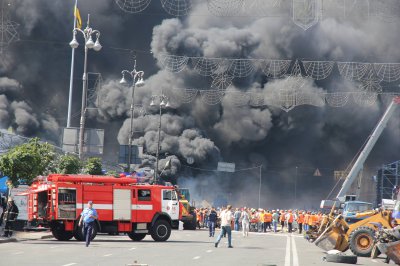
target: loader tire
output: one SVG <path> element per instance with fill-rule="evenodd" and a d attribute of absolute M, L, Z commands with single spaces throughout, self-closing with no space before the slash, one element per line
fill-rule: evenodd
<path fill-rule="evenodd" d="M 146 236 L 148 234 L 144 233 L 135 233 L 132 232 L 128 233 L 129 238 L 134 241 L 139 241 L 143 240 Z"/>
<path fill-rule="evenodd" d="M 349 247 L 353 253 L 354 255 L 362 257 L 370 257 L 375 243 L 375 232 L 373 228 L 367 227 L 363 226 L 365 227 L 360 227 L 356 229 L 350 234 L 349 239 Z"/>
<path fill-rule="evenodd" d="M 353 264 L 357 264 L 357 256 L 352 255 L 334 254 L 327 254 L 325 258 L 325 261 L 328 262 L 340 263 Z"/>
<path fill-rule="evenodd" d="M 151 235 L 154 240 L 158 242 L 162 242 L 168 240 L 170 236 L 171 232 L 171 226 L 169 222 L 165 220 L 161 219 L 155 222 L 151 229 Z"/>
<path fill-rule="evenodd" d="M 184 230 L 196 230 L 197 221 L 196 214 L 194 213 L 189 213 L 192 215 L 192 219 L 189 221 L 185 221 L 183 225 Z"/>

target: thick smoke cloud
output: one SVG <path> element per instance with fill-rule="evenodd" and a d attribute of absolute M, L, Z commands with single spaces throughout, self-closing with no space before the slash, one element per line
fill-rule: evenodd
<path fill-rule="evenodd" d="M 163 172 L 184 185 L 184 180 L 189 180 L 196 196 L 213 201 L 215 194 L 236 204 L 257 206 L 259 177 L 258 169 L 231 174 L 200 171 L 192 168 L 216 169 L 218 161 L 235 162 L 237 170 L 262 164 L 262 205 L 266 207 L 294 207 L 295 167 L 300 167 L 297 179 L 297 198 L 307 206 L 313 206 L 328 193 L 332 185 L 332 171 L 344 169 L 361 146 L 387 105 L 381 101 L 371 106 L 359 106 L 351 102 L 344 108 L 301 106 L 287 113 L 270 105 L 259 107 L 250 106 L 236 107 L 227 94 L 219 105 L 207 105 L 197 97 L 191 104 L 182 104 L 178 100 L 183 88 L 210 88 L 211 78 L 202 77 L 190 69 L 174 74 L 158 69 L 154 62 L 164 53 L 192 56 L 246 58 L 294 59 L 381 62 L 396 62 L 400 60 L 398 24 L 367 20 L 360 15 L 344 19 L 331 17 L 304 32 L 287 18 L 224 17 L 206 16 L 206 1 L 197 3 L 188 17 L 172 18 L 142 14 L 138 16 L 124 13 L 112 1 L 106 0 L 79 1 L 82 18 L 86 23 L 86 13 L 91 13 L 91 26 L 102 31 L 101 40 L 104 47 L 100 53 L 89 52 L 89 71 L 102 73 L 105 82 L 99 93 L 98 115 L 89 112 L 88 127 L 105 129 L 106 138 L 105 159 L 116 162 L 118 145 L 127 144 L 130 128 L 130 89 L 118 83 L 122 69 L 132 69 L 133 54 L 114 47 L 152 51 L 152 59 L 148 53 L 137 53 L 138 67 L 145 70 L 146 87 L 135 88 L 135 105 L 134 132 L 135 143 L 142 145 L 147 153 L 142 166 L 154 166 L 158 136 L 158 109 L 149 107 L 152 95 L 167 94 L 173 107 L 162 112 L 160 169 L 171 156 L 173 168 Z M 29 136 L 40 136 L 58 143 L 60 129 L 65 126 L 69 83 L 70 49 L 67 44 L 72 37 L 72 1 L 14 0 L 12 6 L 12 19 L 20 24 L 19 30 L 22 41 L 12 44 L 0 60 L 0 125 L 4 128 L 11 126 L 19 133 Z M 392 120 L 366 163 L 371 170 L 363 172 L 366 177 L 373 175 L 378 165 L 399 159 L 398 122 Z M 262 94 L 266 103 L 288 87 L 285 80 L 270 81 L 257 73 L 247 78 L 236 79 L 228 91 L 252 92 Z M 344 81 L 335 70 L 330 78 L 322 82 L 304 81 L 300 91 L 311 94 L 326 91 L 355 91 L 359 84 Z M 78 126 L 79 122 L 83 53 L 81 36 L 79 36 L 80 48 L 76 50 L 72 126 Z M 159 1 L 153 1 L 148 11 L 160 11 Z M 316 167 L 320 169 L 324 177 L 318 178 L 311 176 Z M 192 166 L 186 163 L 188 157 L 194 158 L 195 162 Z"/>

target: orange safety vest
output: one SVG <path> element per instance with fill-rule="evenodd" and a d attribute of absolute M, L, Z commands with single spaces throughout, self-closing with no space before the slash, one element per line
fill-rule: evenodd
<path fill-rule="evenodd" d="M 304 224 L 308 224 L 310 216 L 309 214 L 305 214 L 304 219 Z"/>
<path fill-rule="evenodd" d="M 288 223 L 293 223 L 294 217 L 292 213 L 289 213 Z"/>
<path fill-rule="evenodd" d="M 303 224 L 304 222 L 304 218 L 305 218 L 303 214 L 299 214 L 298 217 L 297 221 L 299 224 Z"/>
<path fill-rule="evenodd" d="M 309 225 L 314 225 L 315 226 L 318 222 L 318 215 L 311 215 L 311 218 L 309 222 Z"/>
<path fill-rule="evenodd" d="M 264 216 L 264 222 L 271 222 L 272 220 L 272 214 L 270 213 L 265 213 Z"/>
<path fill-rule="evenodd" d="M 308 222 L 308 225 L 312 226 L 313 224 L 314 219 L 315 221 L 315 215 L 310 215 Z"/>
<path fill-rule="evenodd" d="M 285 213 L 283 213 L 280 215 L 280 219 L 281 223 L 283 221 L 285 221 Z"/>

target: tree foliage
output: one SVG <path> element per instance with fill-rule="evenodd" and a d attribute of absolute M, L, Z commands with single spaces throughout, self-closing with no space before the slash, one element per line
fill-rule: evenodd
<path fill-rule="evenodd" d="M 38 176 L 47 174 L 54 171 L 52 163 L 56 156 L 53 148 L 50 144 L 39 142 L 39 138 L 35 138 L 26 143 L 22 144 L 11 149 L 5 154 L 0 157 L 0 169 L 4 175 L 9 177 L 14 186 L 18 185 L 19 181 L 31 184 L 33 179 Z"/>
<path fill-rule="evenodd" d="M 84 172 L 91 175 L 102 175 L 102 163 L 101 158 L 93 157 L 91 158 L 90 158 L 86 161 L 84 169 Z"/>
<path fill-rule="evenodd" d="M 82 166 L 81 162 L 77 156 L 68 154 L 67 155 L 63 155 L 59 157 L 57 168 L 57 172 L 63 174 L 79 174 Z"/>

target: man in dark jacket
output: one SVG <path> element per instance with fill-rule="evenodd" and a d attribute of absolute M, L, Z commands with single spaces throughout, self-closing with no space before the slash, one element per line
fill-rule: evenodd
<path fill-rule="evenodd" d="M 209 237 L 214 237 L 215 232 L 215 228 L 218 216 L 216 211 L 214 207 L 213 207 L 210 212 L 208 216 L 208 221 L 209 233 Z"/>
<path fill-rule="evenodd" d="M 3 220 L 5 225 L 3 238 L 4 237 L 11 237 L 13 233 L 13 226 L 16 219 L 18 215 L 19 211 L 12 198 L 10 197 L 9 196 L 5 212 L 4 213 Z"/>

